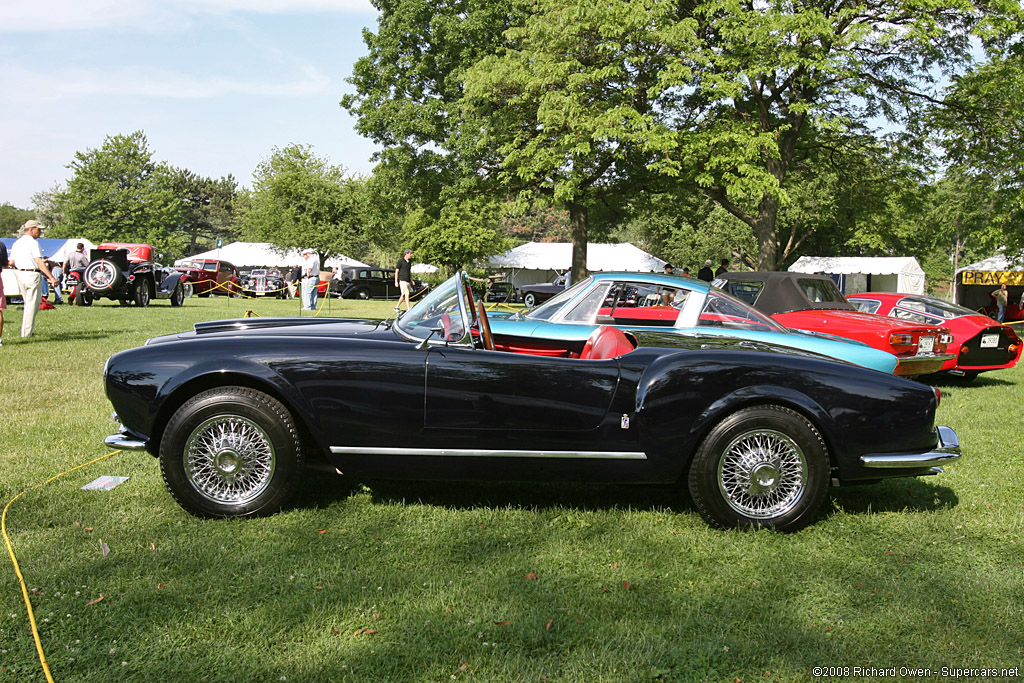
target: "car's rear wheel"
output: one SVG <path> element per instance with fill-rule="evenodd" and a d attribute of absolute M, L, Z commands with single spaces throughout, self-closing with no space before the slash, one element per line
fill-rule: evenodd
<path fill-rule="evenodd" d="M 805 418 L 795 411 L 779 406 L 767 405 L 742 409 L 728 416 L 712 428 L 699 447 L 691 464 L 688 477 L 689 490 L 697 509 L 708 523 L 719 528 L 769 528 L 781 531 L 796 531 L 810 524 L 827 495 L 830 479 L 830 467 L 827 449 L 819 431 Z"/>
<path fill-rule="evenodd" d="M 89 264 L 84 271 L 84 280 L 88 287 L 97 292 L 103 293 L 118 289 L 124 282 L 124 275 L 116 264 L 106 259 L 100 259 Z"/>
<path fill-rule="evenodd" d="M 364 288 L 360 288 L 355 294 L 356 298 L 365 300 L 370 298 L 370 293 L 368 289 Z"/>
<path fill-rule="evenodd" d="M 148 307 L 150 303 L 151 297 L 149 285 L 147 281 L 143 279 L 135 281 L 132 294 L 132 298 L 136 306 L 141 307 Z"/>
<path fill-rule="evenodd" d="M 531 292 L 526 294 L 525 295 L 523 300 L 526 307 L 529 308 L 533 308 L 536 304 L 536 298 L 535 294 Z"/>
<path fill-rule="evenodd" d="M 302 445 L 294 419 L 282 403 L 265 393 L 246 387 L 224 387 L 206 391 L 190 399 L 175 412 L 168 423 L 161 441 L 159 454 L 162 472 L 167 488 L 182 507 L 194 515 L 205 517 L 242 517 L 267 515 L 278 511 L 299 485 L 303 469 Z"/>

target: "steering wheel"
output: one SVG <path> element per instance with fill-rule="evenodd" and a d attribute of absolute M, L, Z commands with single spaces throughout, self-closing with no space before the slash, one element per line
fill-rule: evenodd
<path fill-rule="evenodd" d="M 492 334 L 483 301 L 477 300 L 477 310 L 480 332 L 481 341 L 485 350 L 494 350 L 495 348 Z"/>

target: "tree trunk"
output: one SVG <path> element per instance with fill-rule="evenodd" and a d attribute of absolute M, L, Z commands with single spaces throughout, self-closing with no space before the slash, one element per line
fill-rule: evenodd
<path fill-rule="evenodd" d="M 571 202 L 568 207 L 573 248 L 571 266 L 571 283 L 577 283 L 587 276 L 588 221 L 588 213 L 586 207 L 575 202 Z"/>
<path fill-rule="evenodd" d="M 779 208 L 776 200 L 766 195 L 760 203 L 758 213 L 750 223 L 758 244 L 757 270 L 766 271 L 776 270 L 778 265 L 779 241 L 776 226 Z"/>

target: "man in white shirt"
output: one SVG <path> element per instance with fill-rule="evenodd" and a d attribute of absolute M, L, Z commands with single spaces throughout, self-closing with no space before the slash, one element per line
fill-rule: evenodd
<path fill-rule="evenodd" d="M 42 231 L 42 227 L 36 220 L 29 220 L 22 227 L 22 235 L 12 246 L 10 252 L 11 267 L 15 268 L 20 291 L 24 302 L 24 309 L 21 332 L 21 337 L 28 337 L 33 334 L 35 318 L 40 306 L 42 295 L 42 277 L 46 277 L 51 286 L 57 286 L 57 281 L 50 272 L 43 258 L 37 241 Z"/>
<path fill-rule="evenodd" d="M 302 268 L 302 297 L 303 309 L 314 311 L 316 310 L 320 268 L 320 260 L 315 250 L 311 248 L 307 248 L 302 253 L 303 257 Z"/>

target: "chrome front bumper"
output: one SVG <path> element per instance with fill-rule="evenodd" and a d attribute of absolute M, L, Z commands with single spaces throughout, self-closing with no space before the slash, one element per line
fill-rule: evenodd
<path fill-rule="evenodd" d="M 960 444 L 957 435 L 953 429 L 941 425 L 936 427 L 937 443 L 933 449 L 923 453 L 901 454 L 869 454 L 860 457 L 861 463 L 864 467 L 880 469 L 915 469 L 931 467 L 954 461 L 961 456 Z"/>
<path fill-rule="evenodd" d="M 128 432 L 124 426 L 120 426 L 117 433 L 107 436 L 104 440 L 105 445 L 109 447 L 121 450 L 146 450 L 147 442 L 136 436 Z M 116 413 L 111 416 L 115 421 L 120 422 Z"/>

